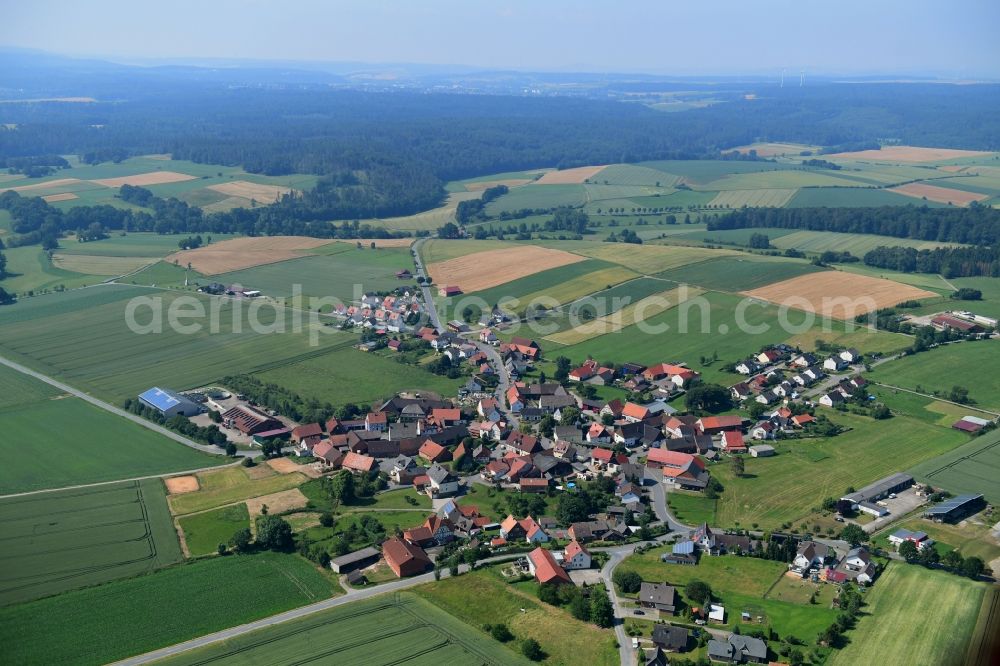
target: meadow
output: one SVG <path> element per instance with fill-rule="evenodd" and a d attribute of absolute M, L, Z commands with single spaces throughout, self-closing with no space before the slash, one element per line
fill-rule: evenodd
<path fill-rule="evenodd" d="M 631 164 L 614 164 L 606 167 L 589 180 L 594 183 L 609 185 L 642 186 L 661 188 L 672 187 L 680 181 L 679 177 L 668 174 L 660 170 L 644 166 Z"/>
<path fill-rule="evenodd" d="M 490 216 L 496 216 L 506 212 L 512 212 L 525 209 L 552 208 L 562 206 L 579 206 L 588 201 L 585 186 L 581 184 L 556 184 L 546 185 L 530 184 L 515 188 L 508 193 L 488 203 L 485 208 L 485 212 Z"/>
<path fill-rule="evenodd" d="M 963 521 L 959 524 L 950 524 L 914 517 L 892 525 L 872 540 L 874 543 L 890 551 L 896 548 L 888 542 L 888 535 L 901 528 L 913 531 L 923 531 L 936 541 L 935 546 L 941 554 L 954 549 L 959 551 L 963 557 L 978 557 L 990 566 L 990 562 L 1000 556 L 1000 547 L 991 534 L 991 521 L 983 514 L 976 519 Z"/>
<path fill-rule="evenodd" d="M 621 265 L 645 275 L 654 274 L 715 258 L 724 257 L 735 253 L 728 250 L 717 250 L 702 248 L 647 244 L 641 245 L 584 241 L 546 241 L 542 245 Z"/>
<path fill-rule="evenodd" d="M 721 160 L 663 160 L 659 161 L 640 162 L 639 165 L 683 177 L 688 182 L 702 184 L 718 179 L 731 174 L 739 174 L 772 171 L 783 169 L 781 165 L 771 162 L 765 162 Z"/>
<path fill-rule="evenodd" d="M 247 468 L 237 466 L 219 470 L 198 473 L 199 490 L 169 497 L 169 505 L 174 515 L 192 514 L 285 490 L 298 486 L 306 481 L 306 477 L 298 472 L 253 478 Z"/>
<path fill-rule="evenodd" d="M 182 556 L 164 496 L 163 484 L 158 478 L 82 489 L 67 490 L 22 497 L 0 498 L 0 525 L 2 529 L 4 570 L 0 577 L 0 605 L 6 606 L 151 571 L 180 561 Z M 0 610 L 0 614 L 11 614 L 14 610 Z"/>
<path fill-rule="evenodd" d="M 333 255 L 312 256 L 273 263 L 214 276 L 213 279 L 225 284 L 241 284 L 245 287 L 256 289 L 271 297 L 286 298 L 293 295 L 293 285 L 299 285 L 303 296 L 334 297 L 344 303 L 352 303 L 367 291 L 388 291 L 405 284 L 394 276 L 395 272 L 404 269 L 413 270 L 413 261 L 408 248 L 357 249 L 349 246 Z"/>
<path fill-rule="evenodd" d="M 805 261 L 753 255 L 744 255 L 714 259 L 657 273 L 656 277 L 675 282 L 711 289 L 734 292 L 756 288 L 821 270 Z"/>
<path fill-rule="evenodd" d="M 374 353 L 368 353 L 346 346 L 310 357 L 297 363 L 291 363 L 254 373 L 260 380 L 284 386 L 306 398 L 337 404 L 348 402 L 363 404 L 382 401 L 402 390 L 428 391 L 442 395 L 452 395 L 464 381 L 434 374 L 421 367 L 397 362 L 393 358 Z"/>
<path fill-rule="evenodd" d="M 416 594 L 471 626 L 480 628 L 485 624 L 505 623 L 517 639 L 534 638 L 549 656 L 546 663 L 565 664 L 611 665 L 620 663 L 613 632 L 575 619 L 562 609 L 553 607 L 538 601 L 536 597 L 507 584 L 491 571 L 480 570 L 460 577 L 452 578 L 414 588 Z"/>
<path fill-rule="evenodd" d="M 515 247 L 513 243 L 494 240 L 477 240 L 465 239 L 461 240 L 433 238 L 423 242 L 420 246 L 420 253 L 422 261 L 426 264 L 441 262 L 467 255 L 485 251 Z"/>
<path fill-rule="evenodd" d="M 304 318 L 301 334 L 293 331 L 295 318 L 287 311 L 256 302 L 250 303 L 131 287 L 111 285 L 23 300 L 0 311 L 0 353 L 117 404 L 155 385 L 181 390 L 205 385 L 231 374 L 261 371 L 319 355 L 335 347 L 353 345 L 355 337 L 326 326 L 316 332 L 318 345 L 310 345 L 308 317 Z M 207 314 L 218 305 L 218 332 L 212 334 L 208 317 L 193 322 L 201 327 L 188 335 L 168 325 L 167 311 L 179 297 L 197 298 Z M 140 334 L 130 330 L 125 317 L 128 300 L 141 296 L 149 297 L 149 305 L 138 308 L 135 320 L 145 326 L 152 322 L 151 310 L 162 312 L 162 331 Z M 258 311 L 261 334 L 247 324 L 250 310 Z M 283 316 L 286 333 L 277 334 L 281 320 Z M 185 317 L 183 324 L 193 323 Z"/>
<path fill-rule="evenodd" d="M 956 385 L 962 385 L 969 389 L 969 395 L 975 406 L 994 411 L 1000 411 L 1000 341 L 990 339 L 976 342 L 966 342 L 945 345 L 874 368 L 869 377 L 873 381 L 925 393 L 940 392 L 945 395 Z"/>
<path fill-rule="evenodd" d="M 678 490 L 667 493 L 667 500 L 671 513 L 678 521 L 690 525 L 696 525 L 704 523 L 711 525 L 716 524 L 716 514 L 717 500 L 707 498 L 701 493 L 692 493 Z"/>
<path fill-rule="evenodd" d="M 955 494 L 970 493 L 982 493 L 990 503 L 1000 503 L 1000 431 L 995 431 L 973 439 L 967 443 L 947 452 L 942 455 L 913 466 L 910 471 L 915 477 L 936 487 L 944 488 Z"/>
<path fill-rule="evenodd" d="M 767 594 L 788 568 L 783 562 L 744 557 L 726 556 L 701 557 L 696 566 L 663 563 L 659 557 L 670 550 L 668 546 L 654 548 L 642 554 L 628 556 L 618 568 L 637 572 L 646 582 L 666 582 L 680 588 L 679 593 L 683 594 L 683 586 L 694 580 L 707 582 L 726 608 L 726 627 L 731 628 L 745 624 L 748 628 L 762 626 L 755 620 L 759 616 L 764 618 L 763 624 L 784 637 L 791 635 L 808 641 L 828 626 L 836 617 L 836 611 L 824 605 L 810 604 L 807 599 L 795 601 L 768 598 Z M 753 621 L 744 623 L 740 615 L 745 611 L 751 614 Z"/>
<path fill-rule="evenodd" d="M 57 251 L 61 254 L 72 255 L 87 255 L 113 257 L 164 257 L 178 250 L 180 241 L 187 238 L 190 234 L 163 234 L 138 232 L 112 235 L 105 239 L 81 243 L 65 239 L 61 241 L 62 247 Z M 206 243 L 227 240 L 236 236 L 232 234 L 201 234 Z"/>
<path fill-rule="evenodd" d="M 238 625 L 331 597 L 334 588 L 331 580 L 300 556 L 266 552 L 256 554 L 205 559 L 163 569 L 157 572 L 0 609 L 0 639 L 5 646 L 6 659 L 19 664 L 50 664 L 54 663 L 103 664 Z M 108 627 L 127 627 L 128 631 L 108 631 Z"/>
<path fill-rule="evenodd" d="M 891 562 L 867 597 L 864 613 L 855 630 L 849 632 L 850 643 L 841 650 L 833 652 L 827 662 L 831 666 L 886 662 L 887 655 L 906 655 L 906 663 L 916 666 L 958 666 L 963 664 L 983 598 L 986 586 L 942 571 L 933 571 L 923 567 Z M 948 622 L 942 622 L 939 614 L 927 611 L 934 608 L 947 609 Z"/>
<path fill-rule="evenodd" d="M 2 280 L 0 284 L 7 292 L 21 296 L 29 296 L 33 294 L 92 285 L 102 282 L 103 278 L 71 271 L 55 266 L 45 251 L 38 246 L 25 246 L 2 250 L 7 260 L 7 277 Z"/>
<path fill-rule="evenodd" d="M 319 660 L 361 666 L 375 666 L 403 661 L 416 666 L 435 666 L 439 664 L 481 663 L 499 666 L 528 664 L 523 657 L 415 595 L 406 593 L 396 596 L 383 596 L 346 605 L 301 619 L 266 628 L 247 635 L 161 661 L 164 666 L 247 664 L 291 665 Z"/>
<path fill-rule="evenodd" d="M 215 457 L 193 450 L 133 422 L 105 411 L 78 398 L 62 394 L 56 389 L 5 366 L 0 366 L 0 428 L 5 433 L 0 447 L 6 462 L 0 470 L 0 494 L 11 494 L 41 489 L 100 482 L 207 467 L 224 463 L 221 456 Z"/>
<path fill-rule="evenodd" d="M 245 503 L 241 503 L 190 515 L 179 519 L 178 523 L 182 529 L 189 554 L 193 557 L 217 553 L 218 544 L 227 544 L 237 530 L 250 527 L 249 514 Z"/>
<path fill-rule="evenodd" d="M 728 174 L 717 179 L 700 185 L 698 189 L 721 190 L 746 190 L 791 189 L 807 187 L 843 187 L 862 186 L 858 182 L 838 177 L 835 171 L 808 169 L 785 169 L 763 172 L 732 174 Z"/>
<path fill-rule="evenodd" d="M 960 445 L 967 437 L 960 432 L 927 424 L 912 417 L 900 416 L 881 422 L 859 415 L 826 411 L 832 421 L 851 429 L 834 437 L 778 441 L 773 443 L 778 453 L 772 458 L 745 458 L 745 476 L 736 479 L 729 464 L 717 463 L 709 469 L 726 487 L 717 504 L 718 525 L 727 527 L 758 525 L 760 529 L 778 529 L 783 524 L 806 519 L 828 497 L 839 497 L 851 486 L 858 488 L 890 474 L 947 452 Z M 808 529 L 812 523 L 801 526 Z"/>

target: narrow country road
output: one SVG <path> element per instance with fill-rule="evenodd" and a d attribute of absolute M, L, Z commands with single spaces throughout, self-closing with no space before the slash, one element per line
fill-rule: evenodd
<path fill-rule="evenodd" d="M 649 488 L 649 493 L 651 504 L 658 519 L 666 524 L 671 532 L 677 533 L 684 536 L 688 536 L 696 527 L 683 524 L 676 520 L 670 512 L 666 500 L 666 495 L 667 491 L 662 481 L 662 475 L 659 471 L 647 469 L 646 478 L 654 481 L 654 485 Z"/>
<path fill-rule="evenodd" d="M 210 455 L 222 455 L 222 449 L 211 445 L 200 444 L 172 431 L 87 394 L 66 384 L 5 358 L 0 355 L 0 364 L 26 375 L 30 376 L 87 402 L 99 408 L 124 418 L 188 447 Z M 252 451 L 238 451 L 237 456 L 252 457 L 260 453 Z"/>
<path fill-rule="evenodd" d="M 473 335 L 466 338 L 481 351 L 486 354 L 490 362 L 496 369 L 498 380 L 498 385 L 495 394 L 500 409 L 504 414 L 512 428 L 516 430 L 519 424 L 518 416 L 506 407 L 506 393 L 511 384 L 511 378 L 505 367 L 497 350 L 491 345 L 479 341 L 477 337 Z M 424 237 L 417 240 L 412 247 L 417 277 L 423 277 L 425 281 L 421 288 L 428 317 L 432 326 L 439 332 L 444 332 L 445 328 L 440 319 L 434 300 L 433 289 L 426 285 L 430 278 L 426 271 L 420 253 L 420 249 L 425 241 L 434 237 Z"/>

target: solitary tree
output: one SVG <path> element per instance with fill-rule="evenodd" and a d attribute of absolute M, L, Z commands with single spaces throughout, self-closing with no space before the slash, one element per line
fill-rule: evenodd
<path fill-rule="evenodd" d="M 738 478 L 743 477 L 745 470 L 745 464 L 742 456 L 734 455 L 732 459 L 733 474 Z"/>

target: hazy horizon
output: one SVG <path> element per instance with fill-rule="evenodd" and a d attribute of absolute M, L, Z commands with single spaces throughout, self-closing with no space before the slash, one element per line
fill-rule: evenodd
<path fill-rule="evenodd" d="M 990 32 L 1000 21 L 1000 4 L 976 0 L 958 0 L 941 13 L 938 2 L 890 0 L 878 3 L 853 0 L 827 5 L 776 0 L 747 3 L 715 0 L 691 6 L 639 0 L 620 6 L 599 6 L 561 0 L 535 4 L 517 0 L 496 5 L 443 0 L 414 4 L 391 0 L 325 3 L 315 0 L 279 3 L 272 0 L 220 0 L 208 3 L 179 0 L 169 5 L 137 7 L 123 0 L 99 0 L 79 5 L 50 0 L 8 6 L 0 30 L 0 47 L 33 49 L 76 57 L 93 57 L 121 62 L 242 60 L 329 63 L 406 64 L 534 71 L 642 73 L 669 75 L 763 75 L 787 70 L 790 77 L 798 74 L 932 76 L 951 78 L 1000 78 L 1000 45 Z"/>

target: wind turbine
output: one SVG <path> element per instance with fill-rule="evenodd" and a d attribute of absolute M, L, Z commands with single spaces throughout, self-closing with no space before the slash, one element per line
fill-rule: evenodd
<path fill-rule="evenodd" d="M 804 69 L 800 71 L 800 86 L 798 87 L 802 87 L 803 86 L 804 78 Z"/>
<path fill-rule="evenodd" d="M 786 70 L 783 68 L 781 71 L 780 84 L 779 88 L 783 88 L 784 79 Z"/>

